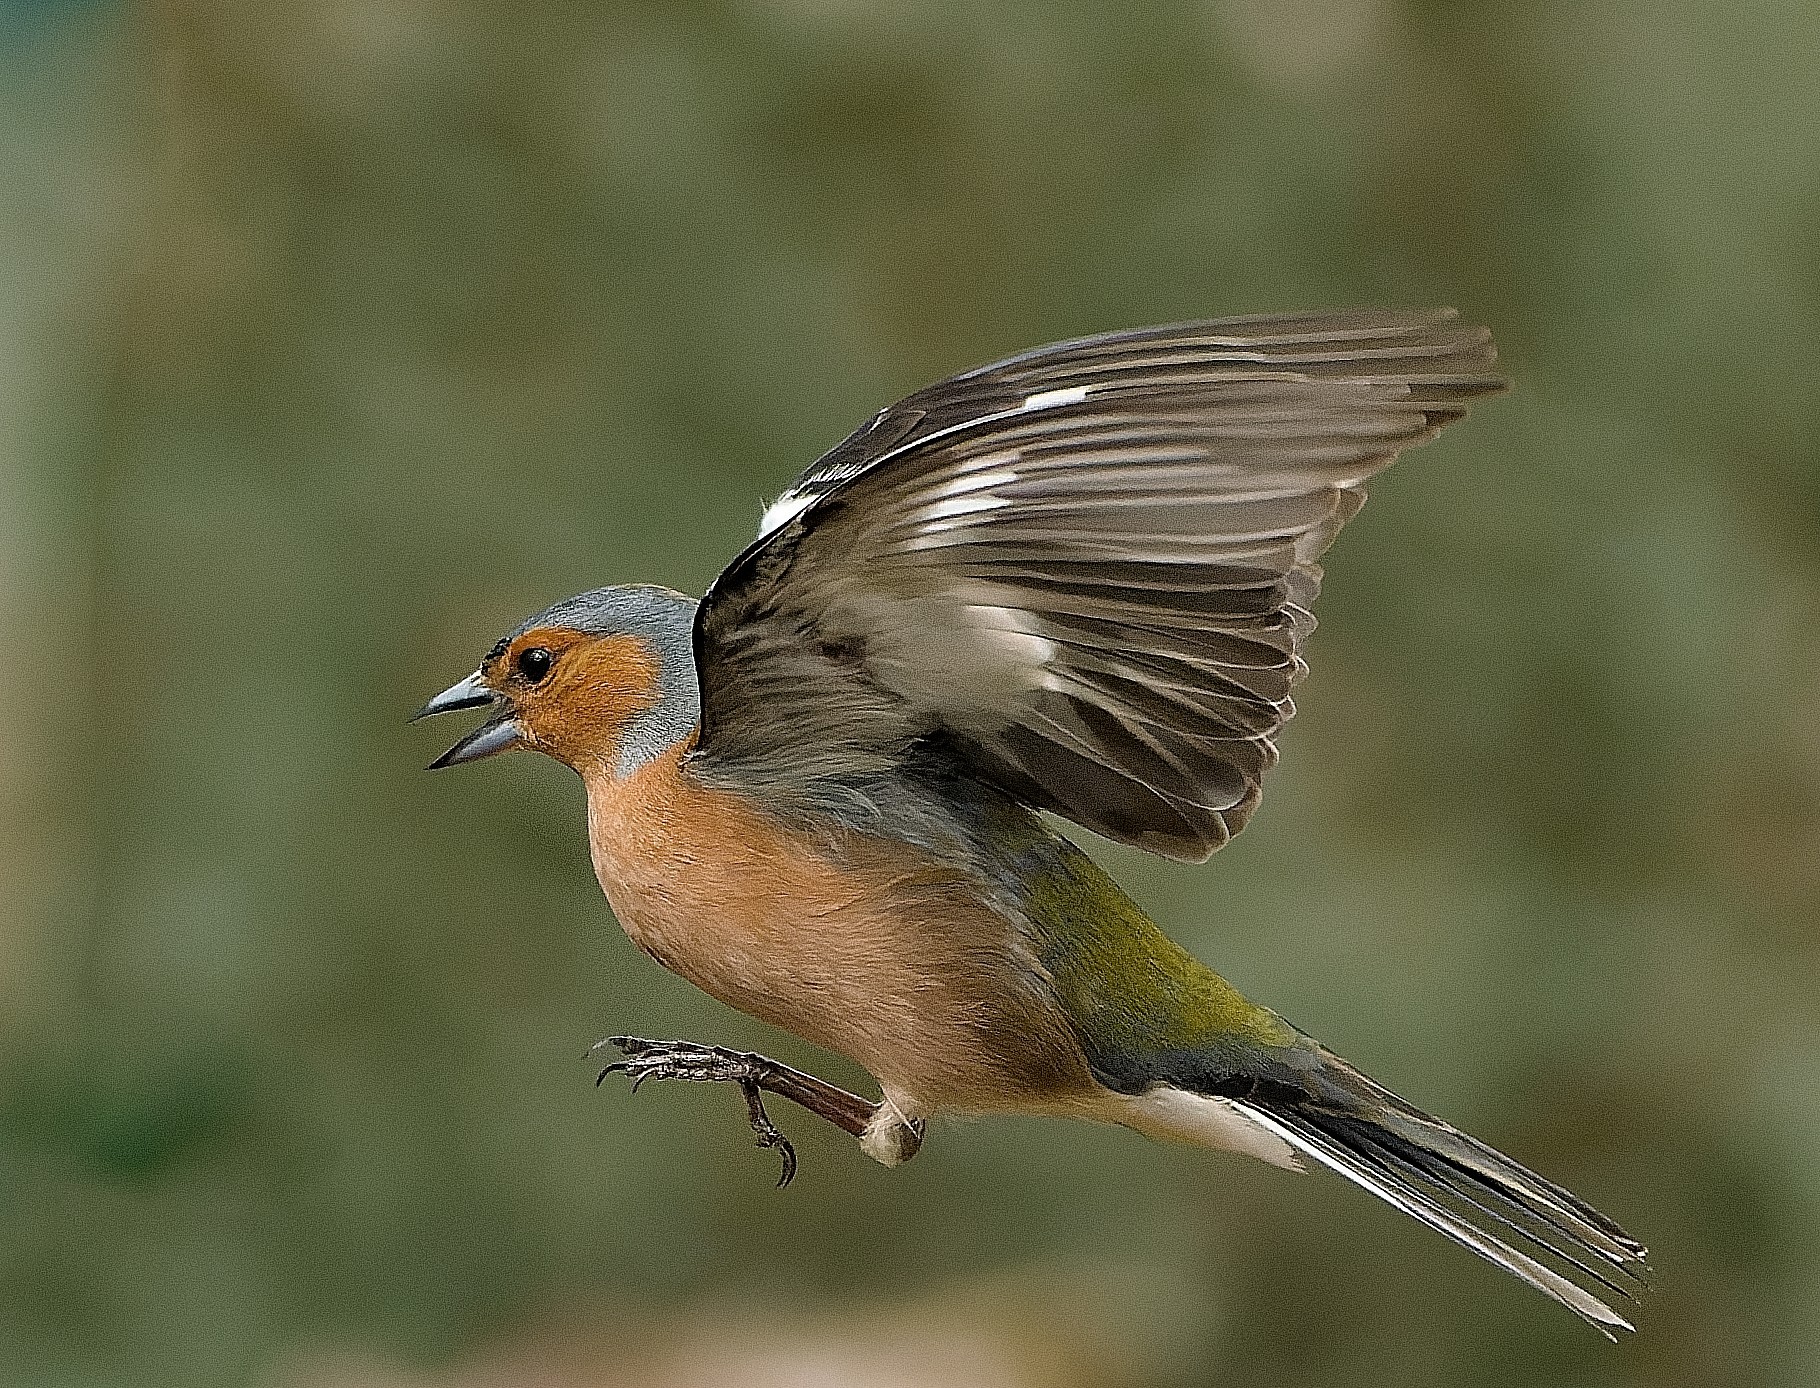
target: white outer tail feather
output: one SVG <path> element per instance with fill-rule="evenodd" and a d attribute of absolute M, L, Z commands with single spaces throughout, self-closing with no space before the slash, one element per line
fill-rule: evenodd
<path fill-rule="evenodd" d="M 1413 1190 L 1400 1190 L 1333 1149 L 1298 1132 L 1255 1105 L 1233 1099 L 1231 1107 L 1303 1155 L 1338 1174 L 1394 1207 L 1450 1238 L 1567 1307 L 1612 1339 L 1614 1328 L 1633 1332 L 1634 1326 L 1612 1308 L 1554 1270 L 1478 1228 L 1457 1213 Z"/>

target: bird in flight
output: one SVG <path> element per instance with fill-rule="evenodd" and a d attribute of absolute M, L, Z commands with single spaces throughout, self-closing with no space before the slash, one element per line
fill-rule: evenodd
<path fill-rule="evenodd" d="M 788 1181 L 796 1156 L 762 1104 L 776 1093 L 839 1125 L 886 1166 L 914 1155 L 934 1114 L 1016 1112 L 1094 1119 L 1292 1167 L 1324 1166 L 1516 1276 L 1611 1336 L 1645 1274 L 1643 1245 L 1565 1189 L 1400 1098 L 1216 974 L 1172 940 L 1044 814 L 1177 860 L 1203 862 L 1255 811 L 1304 662 L 1322 554 L 1363 503 L 1368 479 L 1502 386 L 1489 334 L 1444 311 L 1340 311 L 1194 322 L 1106 334 L 1039 348 L 939 382 L 883 410 L 825 455 L 764 513 L 760 534 L 698 600 L 655 586 L 604 587 L 552 605 L 498 641 L 474 673 L 429 701 L 418 716 L 485 707 L 488 717 L 432 764 L 442 768 L 519 747 L 545 752 L 584 778 L 593 868 L 620 924 L 642 950 L 720 1001 L 853 1060 L 878 1082 L 877 1103 L 764 1057 L 690 1042 L 608 1038 L 622 1056 L 602 1073 L 737 1084 L 761 1145 L 779 1148 Z"/>

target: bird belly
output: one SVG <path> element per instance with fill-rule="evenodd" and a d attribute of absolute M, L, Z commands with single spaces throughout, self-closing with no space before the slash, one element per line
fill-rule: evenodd
<path fill-rule="evenodd" d="M 924 1116 L 939 1109 L 1072 1111 L 1095 1089 L 1081 1049 L 1014 924 L 983 901 L 965 874 L 932 861 L 909 845 L 838 831 L 816 834 L 787 827 L 740 796 L 693 782 L 669 756 L 630 775 L 589 785 L 590 845 L 597 876 L 626 934 L 653 958 L 724 1003 L 848 1057 L 869 1070 L 906 1116 Z"/>

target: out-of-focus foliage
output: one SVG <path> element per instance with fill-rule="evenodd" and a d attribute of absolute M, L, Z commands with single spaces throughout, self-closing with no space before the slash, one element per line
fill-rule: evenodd
<path fill-rule="evenodd" d="M 0 5 L 0 894 L 0 1380 L 23 1385 L 746 1384 L 1810 1384 L 1820 1360 L 1820 390 L 1820 11 L 1807 0 L 1065 4 L 315 0 L 111 5 Z M 1317 305 L 1442 302 L 1495 326 L 1517 389 L 1390 473 L 1334 553 L 1301 714 L 1254 826 L 1201 871 L 1111 854 L 1140 897 L 1204 958 L 1393 1085 L 1587 1194 L 1652 1244 L 1661 1287 L 1635 1340 L 1613 1350 L 1557 1309 L 1346 1187 L 1092 1129 L 1016 1121 L 941 1125 L 916 1163 L 888 1173 L 793 1113 L 805 1171 L 780 1195 L 730 1093 L 592 1090 L 587 1043 L 615 1029 L 754 1045 L 857 1083 L 851 1069 L 723 1010 L 641 957 L 616 932 L 587 869 L 576 784 L 530 757 L 426 778 L 443 734 L 401 721 L 528 610 L 599 582 L 646 579 L 699 590 L 749 535 L 761 500 L 871 409 L 933 377 L 1045 339 L 1167 318 Z"/>

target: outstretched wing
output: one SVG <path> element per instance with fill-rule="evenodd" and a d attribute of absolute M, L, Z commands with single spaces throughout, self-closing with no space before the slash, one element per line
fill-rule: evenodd
<path fill-rule="evenodd" d="M 884 411 L 828 453 L 766 515 L 766 533 L 721 575 L 700 606 L 695 638 L 703 707 L 698 756 L 775 782 L 784 769 L 805 780 L 897 757 L 915 740 L 942 737 L 1010 793 L 1112 838 L 1199 861 L 1239 830 L 1255 806 L 1299 677 L 1322 553 L 1363 502 L 1365 480 L 1463 413 L 1467 400 L 1499 389 L 1489 334 L 1445 312 L 1350 312 L 1198 322 L 1112 334 L 1045 347 L 935 384 Z"/>

